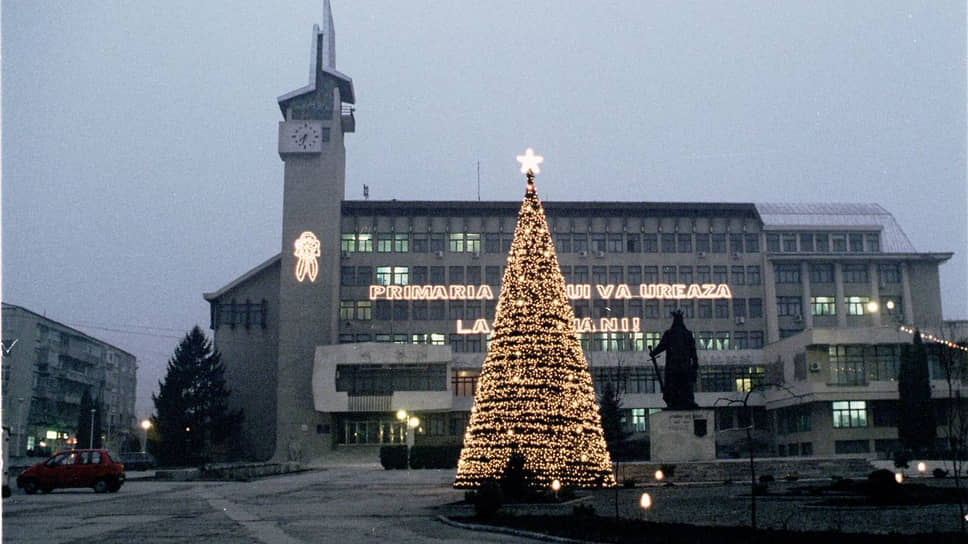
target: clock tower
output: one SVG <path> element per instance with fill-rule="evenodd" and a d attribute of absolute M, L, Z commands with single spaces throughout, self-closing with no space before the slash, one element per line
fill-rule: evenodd
<path fill-rule="evenodd" d="M 311 385 L 315 346 L 337 343 L 338 325 L 341 205 L 345 192 L 345 159 L 344 134 L 354 132 L 353 105 L 355 101 L 352 79 L 335 69 L 335 43 L 330 2 L 324 0 L 322 28 L 315 24 L 312 33 L 309 84 L 279 97 L 278 102 L 283 118 L 278 127 L 278 151 L 284 165 L 283 213 L 277 370 L 275 460 L 313 458 L 332 448 L 329 415 L 315 412 Z"/>

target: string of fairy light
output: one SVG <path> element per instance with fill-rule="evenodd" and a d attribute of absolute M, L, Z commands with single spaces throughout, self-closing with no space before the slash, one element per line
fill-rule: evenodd
<path fill-rule="evenodd" d="M 922 338 L 922 339 L 940 344 L 950 348 L 968 352 L 968 346 L 963 346 L 957 343 L 914 328 L 901 325 L 898 330 L 912 335 L 918 332 Z"/>
<path fill-rule="evenodd" d="M 527 176 L 527 189 L 520 209 L 496 310 L 493 337 L 483 364 L 458 466 L 455 487 L 476 487 L 488 479 L 500 479 L 512 455 L 518 453 L 525 458 L 525 470 L 533 476 L 532 485 L 549 486 L 556 480 L 561 486 L 590 487 L 615 485 L 591 377 L 575 331 L 573 310 L 567 299 L 565 287 L 543 208 L 534 186 L 534 178 L 543 159 L 529 148 L 518 160 Z"/>

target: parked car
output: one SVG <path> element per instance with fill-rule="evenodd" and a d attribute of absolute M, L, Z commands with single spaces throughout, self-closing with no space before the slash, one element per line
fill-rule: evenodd
<path fill-rule="evenodd" d="M 57 488 L 74 488 L 91 487 L 98 493 L 119 491 L 125 480 L 124 465 L 112 457 L 106 449 L 82 449 L 57 453 L 44 461 L 28 468 L 17 477 L 17 485 L 30 495 L 40 491 L 48 493 Z"/>
<path fill-rule="evenodd" d="M 155 458 L 149 453 L 143 452 L 123 452 L 118 455 L 126 470 L 135 471 L 141 471 L 154 469 L 156 466 Z"/>

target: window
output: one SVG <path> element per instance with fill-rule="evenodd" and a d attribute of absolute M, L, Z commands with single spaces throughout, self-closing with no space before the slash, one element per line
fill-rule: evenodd
<path fill-rule="evenodd" d="M 697 348 L 703 350 L 708 350 L 713 349 L 714 337 L 714 333 L 711 331 L 701 331 L 698 333 L 697 344 Z"/>
<path fill-rule="evenodd" d="M 716 331 L 715 336 L 714 349 L 719 350 L 726 350 L 730 349 L 729 339 L 730 335 L 729 331 Z M 749 384 L 744 391 L 748 391 Z"/>
<path fill-rule="evenodd" d="M 879 233 L 870 233 L 866 235 L 867 251 L 876 253 L 880 251 Z"/>
<path fill-rule="evenodd" d="M 425 233 L 413 233 L 413 252 L 418 253 L 427 253 L 429 248 L 428 239 L 428 235 Z"/>
<path fill-rule="evenodd" d="M 434 253 L 442 253 L 445 248 L 445 239 L 443 233 L 432 233 L 430 236 L 430 251 Z"/>
<path fill-rule="evenodd" d="M 603 285 L 608 283 L 607 272 L 607 267 L 603 266 L 592 266 L 592 282 L 599 285 Z"/>
<path fill-rule="evenodd" d="M 373 252 L 373 235 L 369 233 L 361 233 L 357 235 L 357 252 Z"/>
<path fill-rule="evenodd" d="M 733 313 L 734 317 L 741 318 L 745 318 L 747 315 L 746 298 L 733 298 Z"/>
<path fill-rule="evenodd" d="M 711 237 L 711 253 L 726 253 L 726 237 L 725 233 L 715 233 L 710 235 Z"/>
<path fill-rule="evenodd" d="M 445 268 L 442 266 L 430 266 L 430 284 L 436 285 L 440 285 L 445 284 Z"/>
<path fill-rule="evenodd" d="M 356 278 L 355 277 L 355 267 L 341 267 L 340 284 L 344 286 L 350 286 L 355 285 Z"/>
<path fill-rule="evenodd" d="M 745 266 L 731 266 L 731 283 L 735 285 L 745 285 Z"/>
<path fill-rule="evenodd" d="M 672 284 L 676 282 L 676 266 L 662 266 L 662 278 L 663 282 Z"/>
<path fill-rule="evenodd" d="M 408 320 L 409 307 L 407 302 L 395 301 L 392 305 L 392 311 L 393 319 L 397 321 L 404 321 Z"/>
<path fill-rule="evenodd" d="M 628 283 L 633 286 L 639 286 L 642 282 L 642 270 L 641 266 L 627 266 L 627 273 Z"/>
<path fill-rule="evenodd" d="M 890 263 L 888 264 L 879 264 L 878 269 L 879 284 L 883 287 L 889 284 L 896 284 L 901 283 L 901 272 L 900 265 L 896 263 Z"/>
<path fill-rule="evenodd" d="M 729 318 L 729 300 L 725 299 L 718 299 L 714 301 L 715 311 L 715 318 L 722 319 Z"/>
<path fill-rule="evenodd" d="M 336 391 L 346 392 L 352 396 L 361 395 L 385 395 L 397 391 L 447 391 L 447 369 L 445 364 L 396 364 L 388 366 L 378 365 L 336 365 Z"/>
<path fill-rule="evenodd" d="M 730 253 L 735 254 L 743 253 L 743 235 L 738 233 L 729 234 L 729 247 Z"/>
<path fill-rule="evenodd" d="M 392 234 L 388 233 L 377 233 L 377 251 L 382 253 L 391 252 L 393 244 L 393 239 Z"/>
<path fill-rule="evenodd" d="M 345 233 L 341 235 L 341 252 L 356 252 L 356 235 L 349 233 Z"/>
<path fill-rule="evenodd" d="M 628 301 L 629 317 L 643 318 L 643 301 L 640 299 L 632 299 Z"/>
<path fill-rule="evenodd" d="M 501 248 L 503 253 L 507 254 L 510 250 L 513 239 L 512 235 L 507 234 L 502 236 L 501 241 Z"/>
<path fill-rule="evenodd" d="M 409 252 L 409 235 L 406 233 L 395 233 L 394 236 L 394 248 L 393 248 L 395 252 Z"/>
<path fill-rule="evenodd" d="M 835 401 L 832 403 L 833 417 L 833 428 L 848 428 L 867 427 L 867 422 L 866 401 Z M 843 453 L 838 451 L 837 453 Z"/>
<path fill-rule="evenodd" d="M 897 424 L 897 412 L 898 402 L 891 400 L 876 400 L 871 402 L 872 421 L 874 427 L 895 427 Z"/>
<path fill-rule="evenodd" d="M 753 265 L 747 267 L 747 285 L 760 285 L 761 281 L 761 269 L 759 265 Z"/>
<path fill-rule="evenodd" d="M 637 234 L 626 234 L 626 252 L 631 253 L 639 253 L 642 251 L 641 236 Z"/>
<path fill-rule="evenodd" d="M 459 285 L 464 284 L 464 266 L 449 266 L 449 283 Z"/>
<path fill-rule="evenodd" d="M 780 251 L 780 239 L 779 234 L 771 233 L 766 235 L 767 252 L 771 252 L 776 253 Z"/>
<path fill-rule="evenodd" d="M 414 266 L 411 270 L 411 275 L 412 283 L 416 285 L 428 285 L 428 268 L 425 266 Z"/>
<path fill-rule="evenodd" d="M 795 233 L 784 233 L 782 236 L 782 248 L 783 252 L 797 252 L 797 237 Z"/>
<path fill-rule="evenodd" d="M 748 253 L 756 253 L 760 251 L 759 246 L 760 239 L 759 238 L 759 234 L 744 234 L 745 251 Z"/>
<path fill-rule="evenodd" d="M 713 283 L 723 284 L 728 282 L 727 271 L 727 266 L 714 266 L 712 279 Z"/>
<path fill-rule="evenodd" d="M 443 320 L 445 317 L 445 305 L 444 301 L 431 301 L 429 305 L 429 320 Z M 443 343 L 442 334 L 441 337 L 441 346 Z"/>
<path fill-rule="evenodd" d="M 853 252 L 859 253 L 864 251 L 863 234 L 857 233 L 853 233 L 849 234 L 849 241 L 850 251 Z"/>
<path fill-rule="evenodd" d="M 696 251 L 700 253 L 710 253 L 710 238 L 709 234 L 696 234 L 695 239 Z"/>
<path fill-rule="evenodd" d="M 712 318 L 712 301 L 708 300 L 698 300 L 698 318 L 703 319 L 707 319 Z"/>
<path fill-rule="evenodd" d="M 710 266 L 696 266 L 696 276 L 697 283 L 710 283 L 711 281 Z"/>
<path fill-rule="evenodd" d="M 472 285 L 481 285 L 481 267 L 477 266 L 469 266 L 466 270 L 466 280 L 467 284 Z"/>
<path fill-rule="evenodd" d="M 749 336 L 749 345 L 750 349 L 762 349 L 763 345 L 763 331 L 750 331 Z"/>
<path fill-rule="evenodd" d="M 449 301 L 449 318 L 453 320 L 461 319 L 461 320 L 465 319 L 465 306 L 463 301 L 455 301 L 451 300 L 453 301 Z"/>
<path fill-rule="evenodd" d="M 412 309 L 412 316 L 413 320 L 428 320 L 428 301 L 414 301 Z"/>
<path fill-rule="evenodd" d="M 835 454 L 851 454 L 870 453 L 870 444 L 869 440 L 837 440 L 835 443 Z"/>
<path fill-rule="evenodd" d="M 800 264 L 788 264 L 778 263 L 774 265 L 775 279 L 777 284 L 781 284 L 800 283 Z"/>
<path fill-rule="evenodd" d="M 643 237 L 642 251 L 648 253 L 654 253 L 658 251 L 658 247 L 657 234 L 651 233 L 653 234 L 644 234 Z"/>
<path fill-rule="evenodd" d="M 573 243 L 573 251 L 576 253 L 583 254 L 581 253 L 587 254 L 588 250 L 588 242 L 586 234 L 575 234 L 572 239 Z"/>
<path fill-rule="evenodd" d="M 606 238 L 605 234 L 596 233 L 591 235 L 591 251 L 597 254 L 604 253 L 606 250 Z"/>
<path fill-rule="evenodd" d="M 365 320 L 367 321 L 372 319 L 372 302 L 368 300 L 361 300 L 356 302 L 356 320 Z"/>
<path fill-rule="evenodd" d="M 409 268 L 404 266 L 404 267 L 397 266 L 393 268 L 393 283 L 396 285 L 409 285 Z"/>
<path fill-rule="evenodd" d="M 500 233 L 485 233 L 484 247 L 485 253 L 500 253 Z M 560 239 L 558 234 L 555 236 L 556 248 L 556 252 L 560 253 L 565 252 L 557 245 Z M 569 247 L 570 245 L 570 237 L 569 239 Z"/>
<path fill-rule="evenodd" d="M 662 249 L 662 253 L 674 253 L 676 249 L 676 245 L 675 234 L 671 233 L 665 233 L 661 235 Z"/>
<path fill-rule="evenodd" d="M 741 350 L 742 349 L 748 349 L 749 346 L 748 341 L 748 336 L 746 331 L 733 331 L 733 349 Z"/>
<path fill-rule="evenodd" d="M 465 251 L 465 233 L 451 233 L 449 236 L 449 252 L 461 253 Z"/>
<path fill-rule="evenodd" d="M 624 268 L 620 266 L 610 266 L 608 272 L 608 279 L 610 284 L 620 284 L 624 282 Z"/>
<path fill-rule="evenodd" d="M 376 283 L 379 285 L 390 285 L 392 281 L 392 267 L 386 266 L 380 266 L 376 268 Z"/>
<path fill-rule="evenodd" d="M 573 270 L 573 277 L 574 283 L 579 284 L 583 284 L 588 283 L 588 266 L 575 266 Z"/>
<path fill-rule="evenodd" d="M 800 233 L 799 237 L 800 247 L 800 252 L 814 252 L 814 241 L 812 233 Z"/>
<path fill-rule="evenodd" d="M 354 301 L 346 300 L 340 300 L 340 320 L 349 320 L 354 319 L 354 313 L 355 305 Z"/>
<path fill-rule="evenodd" d="M 692 234 L 677 234 L 677 251 L 681 253 L 692 253 Z"/>
<path fill-rule="evenodd" d="M 466 245 L 465 250 L 470 253 L 479 254 L 481 250 L 481 237 L 480 233 L 466 233 Z"/>
<path fill-rule="evenodd" d="M 373 275 L 373 271 L 372 267 L 368 266 L 361 266 L 357 268 L 357 285 L 362 286 L 367 286 L 372 283 Z"/>
<path fill-rule="evenodd" d="M 611 253 L 621 253 L 624 251 L 624 247 L 623 240 L 624 236 L 621 234 L 607 234 L 607 251 Z"/>
<path fill-rule="evenodd" d="M 843 282 L 846 283 L 869 283 L 868 268 L 866 264 L 842 264 Z"/>
<path fill-rule="evenodd" d="M 802 315 L 801 302 L 801 297 L 777 296 L 777 316 L 787 316 L 798 317 Z"/>
<path fill-rule="evenodd" d="M 811 297 L 811 314 L 814 316 L 831 316 L 836 315 L 836 305 L 834 297 L 822 296 Z"/>
<path fill-rule="evenodd" d="M 672 313 L 677 309 L 677 302 L 673 301 L 666 301 L 663 305 L 663 317 L 671 317 Z"/>
<path fill-rule="evenodd" d="M 500 268 L 499 266 L 485 266 L 485 284 L 492 286 L 496 286 L 500 285 L 501 281 Z"/>
<path fill-rule="evenodd" d="M 851 386 L 858 385 L 866 385 L 866 377 L 863 345 L 836 345 L 828 347 L 828 358 L 830 366 L 830 384 Z"/>
<path fill-rule="evenodd" d="M 659 316 L 658 301 L 654 300 L 646 300 L 644 307 L 645 318 L 650 319 L 657 319 Z"/>
<path fill-rule="evenodd" d="M 374 315 L 375 319 L 380 320 L 390 320 L 392 316 L 391 309 L 391 305 L 389 301 L 381 300 L 376 300 L 374 307 Z"/>
<path fill-rule="evenodd" d="M 810 279 L 811 283 L 832 283 L 834 279 L 833 265 L 829 263 L 815 263 L 810 265 L 809 269 Z"/>
<path fill-rule="evenodd" d="M 643 266 L 644 279 L 644 283 L 649 284 L 653 284 L 658 282 L 658 268 L 655 266 Z"/>
<path fill-rule="evenodd" d="M 691 319 L 695 317 L 694 301 L 686 301 L 684 300 L 679 302 L 679 310 L 683 312 L 683 317 L 687 319 Z"/>
<path fill-rule="evenodd" d="M 815 247 L 816 252 L 824 253 L 829 251 L 829 236 L 825 233 L 815 233 L 814 237 Z"/>
<path fill-rule="evenodd" d="M 835 252 L 846 252 L 847 247 L 846 244 L 846 238 L 844 234 L 833 234 L 831 238 L 833 250 Z"/>
<path fill-rule="evenodd" d="M 633 408 L 631 411 L 631 432 L 635 433 L 638 432 L 648 432 L 648 415 L 645 408 Z"/>
<path fill-rule="evenodd" d="M 861 316 L 867 314 L 867 306 L 869 303 L 869 297 L 865 296 L 846 296 L 847 310 L 847 315 L 854 316 Z"/>
<path fill-rule="evenodd" d="M 679 282 L 685 284 L 689 284 L 693 283 L 693 268 L 690 266 L 679 266 L 678 269 Z"/>

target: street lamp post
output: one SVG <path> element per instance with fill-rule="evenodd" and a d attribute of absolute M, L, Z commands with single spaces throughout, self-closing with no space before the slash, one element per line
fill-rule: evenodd
<path fill-rule="evenodd" d="M 147 419 L 143 419 L 140 424 L 144 432 L 144 440 L 143 444 L 142 453 L 146 453 L 147 437 L 148 430 L 152 427 L 151 421 Z"/>
<path fill-rule="evenodd" d="M 17 427 L 17 441 L 15 449 L 18 455 L 22 455 L 21 445 L 24 441 L 23 436 L 24 432 L 22 420 L 22 413 L 23 403 L 25 402 L 25 398 L 21 397 L 18 400 Z"/>
<path fill-rule="evenodd" d="M 91 417 L 90 424 L 91 422 L 89 437 L 89 448 L 93 449 L 94 422 L 95 414 L 97 409 L 90 409 Z"/>
<path fill-rule="evenodd" d="M 410 453 L 415 441 L 415 429 L 420 426 L 420 421 L 418 417 L 409 415 L 406 411 L 401 409 L 397 411 L 396 416 L 398 420 L 404 423 L 406 430 L 407 463 L 408 470 L 410 467 Z"/>

